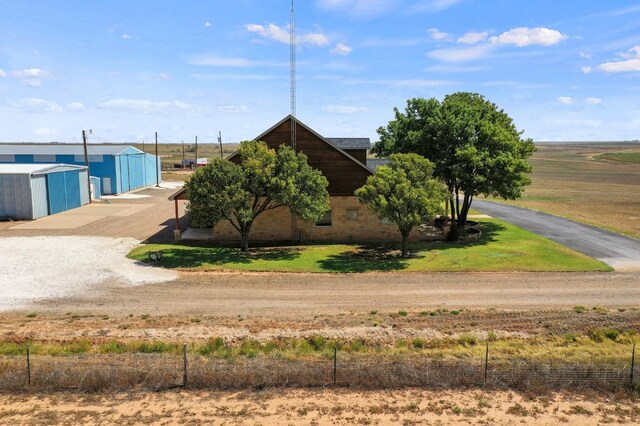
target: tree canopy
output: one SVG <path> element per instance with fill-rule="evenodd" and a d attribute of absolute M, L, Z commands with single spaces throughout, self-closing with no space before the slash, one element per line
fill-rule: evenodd
<path fill-rule="evenodd" d="M 268 147 L 264 142 L 248 141 L 240 143 L 239 154 L 239 165 L 224 159 L 215 159 L 207 166 L 198 169 L 186 183 L 186 191 L 189 202 L 187 210 L 193 225 L 197 227 L 211 227 L 221 220 L 226 220 L 240 233 L 242 251 L 248 251 L 248 237 L 254 220 L 264 212 L 285 206 L 295 215 L 305 221 L 318 221 L 329 208 L 328 182 L 321 172 L 308 165 L 306 156 L 284 145 L 275 150 Z"/>
<path fill-rule="evenodd" d="M 442 206 L 447 197 L 447 192 L 442 183 L 432 178 L 433 166 L 431 162 L 416 154 L 392 154 L 388 165 L 378 167 L 374 174 L 368 178 L 366 184 L 354 192 L 360 201 L 365 204 L 382 219 L 387 220 L 396 224 L 402 237 L 402 257 L 408 257 L 408 237 L 414 227 L 432 219 L 443 210 Z"/>
<path fill-rule="evenodd" d="M 529 176 L 532 168 L 527 161 L 536 148 L 530 139 L 523 139 L 512 120 L 506 113 L 477 93 L 458 92 L 447 96 L 442 100 L 417 98 L 408 100 L 405 112 L 401 112 L 395 107 L 395 120 L 390 121 L 387 126 L 379 128 L 380 141 L 373 146 L 373 153 L 384 156 L 396 153 L 416 153 L 432 161 L 435 167 L 434 174 L 445 182 L 450 194 L 451 219 L 464 228 L 473 198 L 478 195 L 493 196 L 508 199 L 515 199 L 521 196 L 522 189 L 531 182 Z M 458 198 L 462 192 L 464 196 L 461 206 Z"/>

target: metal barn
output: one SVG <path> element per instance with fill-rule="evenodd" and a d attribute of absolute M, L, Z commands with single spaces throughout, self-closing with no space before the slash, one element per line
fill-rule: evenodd
<path fill-rule="evenodd" d="M 89 169 L 91 175 L 100 178 L 100 188 L 103 195 L 124 193 L 136 189 L 156 184 L 156 157 L 131 146 L 121 145 L 88 145 Z M 0 144 L 0 163 L 31 164 L 51 163 L 58 164 L 85 165 L 83 145 L 59 144 L 35 144 L 24 143 L 20 144 Z M 161 181 L 161 164 L 159 158 L 157 162 L 158 172 L 158 181 Z"/>
<path fill-rule="evenodd" d="M 21 220 L 35 219 L 79 207 L 89 202 L 87 167 L 62 164 L 45 165 L 41 164 L 0 164 L 0 217 Z"/>

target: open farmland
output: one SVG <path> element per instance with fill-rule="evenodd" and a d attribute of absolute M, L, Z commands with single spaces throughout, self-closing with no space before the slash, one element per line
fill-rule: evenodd
<path fill-rule="evenodd" d="M 183 158 L 183 145 L 180 143 L 158 143 L 158 154 L 161 158 L 165 169 L 171 167 L 175 164 L 180 164 Z M 220 147 L 217 142 L 207 141 L 203 142 L 199 140 L 198 147 L 198 158 L 212 158 L 220 156 Z M 184 158 L 188 160 L 195 158 L 195 142 L 192 140 L 184 143 Z M 155 154 L 155 143 L 134 143 L 133 146 L 148 153 Z M 232 153 L 237 149 L 239 145 L 234 143 L 223 143 L 223 155 L 226 156 Z"/>
<path fill-rule="evenodd" d="M 539 143 L 531 161 L 533 167 L 532 184 L 526 188 L 522 198 L 508 203 L 543 211 L 613 230 L 640 238 L 640 165 L 635 161 L 640 155 L 640 143 Z"/>

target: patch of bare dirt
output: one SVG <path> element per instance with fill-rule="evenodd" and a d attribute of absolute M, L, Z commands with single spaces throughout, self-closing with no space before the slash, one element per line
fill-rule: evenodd
<path fill-rule="evenodd" d="M 535 395 L 498 391 L 487 392 L 479 390 L 459 391 L 431 391 L 416 389 L 365 392 L 342 389 L 322 389 L 318 390 L 269 390 L 257 392 L 236 392 L 182 391 L 155 393 L 124 393 L 112 395 L 53 394 L 44 396 L 36 395 L 0 395 L 0 417 L 5 423 L 17 425 L 38 424 L 78 424 L 89 425 L 112 424 L 156 424 L 168 425 L 187 424 L 281 425 L 292 424 L 323 425 L 384 425 L 391 424 L 414 425 L 457 425 L 461 424 L 482 425 L 503 425 L 524 424 L 547 425 L 568 424 L 595 425 L 608 423 L 623 424 L 638 424 L 640 413 L 636 398 L 628 394 L 608 395 L 555 393 L 544 395 Z"/>

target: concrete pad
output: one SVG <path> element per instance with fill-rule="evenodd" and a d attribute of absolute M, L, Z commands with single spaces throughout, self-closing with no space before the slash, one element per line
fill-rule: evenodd
<path fill-rule="evenodd" d="M 97 215 L 65 215 L 61 212 L 60 214 L 49 216 L 30 222 L 9 228 L 13 230 L 46 230 L 69 229 L 75 229 L 91 223 L 103 218 L 105 216 Z"/>

